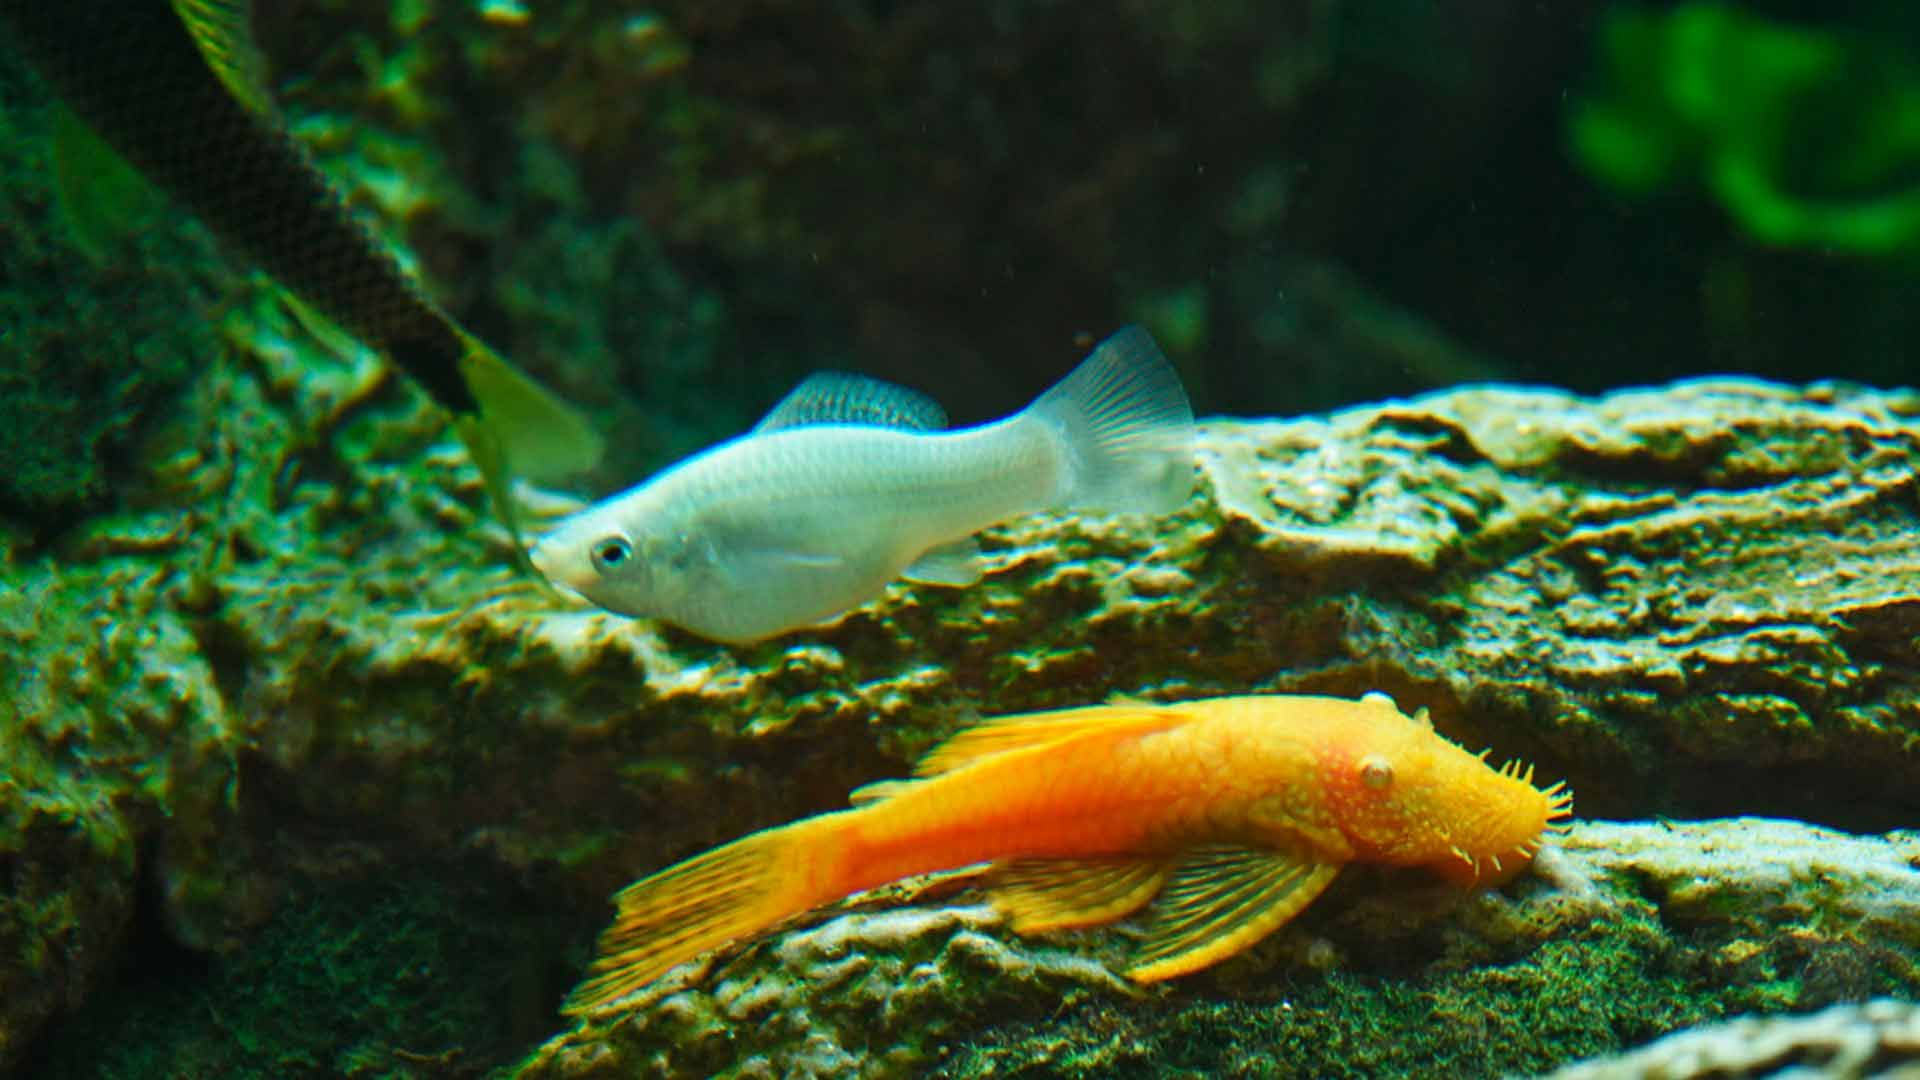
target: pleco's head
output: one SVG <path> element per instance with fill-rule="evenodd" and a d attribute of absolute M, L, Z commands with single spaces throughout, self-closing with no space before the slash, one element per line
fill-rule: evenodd
<path fill-rule="evenodd" d="M 1433 731 L 1423 714 L 1407 718 L 1383 695 L 1375 694 L 1358 701 L 1352 739 L 1335 742 L 1321 762 L 1342 830 L 1355 845 L 1380 861 L 1403 865 L 1426 866 L 1459 883 L 1468 885 L 1502 880 L 1524 866 L 1537 851 L 1545 832 L 1570 811 L 1571 797 L 1559 783 L 1543 790 L 1532 786 L 1532 769 L 1513 761 L 1497 769 Z"/>
<path fill-rule="evenodd" d="M 574 592 L 609 611 L 632 616 L 650 615 L 655 608 L 650 600 L 653 591 L 652 574 L 642 553 L 643 542 L 611 515 L 593 509 L 569 518 L 535 543 L 529 555 L 533 566 L 552 583 Z"/>

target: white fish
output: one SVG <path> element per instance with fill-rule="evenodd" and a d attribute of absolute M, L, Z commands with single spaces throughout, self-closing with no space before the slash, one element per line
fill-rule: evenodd
<path fill-rule="evenodd" d="M 1023 411 L 997 422 L 947 432 L 939 405 L 914 391 L 859 376 L 825 372 L 805 380 L 750 432 L 683 460 L 642 484 L 566 519 L 533 547 L 531 561 L 550 580 L 613 612 L 662 620 L 720 642 L 746 643 L 826 621 L 877 596 L 897 577 L 954 586 L 973 584 L 982 574 L 973 533 L 1005 519 L 1048 508 L 1160 514 L 1186 501 L 1193 485 L 1193 414 L 1177 374 L 1144 329 L 1128 326 L 1100 345 L 1080 366 Z"/>

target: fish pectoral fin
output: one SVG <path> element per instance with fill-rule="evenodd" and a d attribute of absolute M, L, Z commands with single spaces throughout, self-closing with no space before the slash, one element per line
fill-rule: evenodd
<path fill-rule="evenodd" d="M 1191 973 L 1246 949 L 1297 915 L 1331 883 L 1341 864 L 1319 861 L 1303 848 L 1290 851 L 1236 847 L 1210 847 L 1193 850 L 1174 870 L 1151 910 L 1147 936 L 1126 975 L 1138 982 L 1152 982 Z"/>
<path fill-rule="evenodd" d="M 1094 859 L 1019 859 L 997 864 L 993 871 L 992 900 L 995 907 L 1009 916 L 1016 933 L 1030 934 L 1094 926 L 1125 917 L 1145 906 L 1164 885 L 1172 867 L 1166 859 L 1114 857 Z"/>
<path fill-rule="evenodd" d="M 934 547 L 922 553 L 902 571 L 902 576 L 915 582 L 957 587 L 969 586 L 978 582 L 983 573 L 979 546 L 975 538 L 968 536 L 960 540 Z"/>
<path fill-rule="evenodd" d="M 1129 704 L 1100 706 L 1014 715 L 990 720 L 958 733 L 938 746 L 917 763 L 914 774 L 923 777 L 942 774 L 999 754 L 1081 737 L 1131 738 L 1167 730 L 1191 721 L 1191 715 L 1163 706 Z"/>
<path fill-rule="evenodd" d="M 836 555 L 799 549 L 774 546 L 765 546 L 756 548 L 735 548 L 732 560 L 743 584 L 751 585 L 757 580 L 764 583 L 763 575 L 799 572 L 827 572 L 838 571 L 846 566 L 846 560 Z M 840 616 L 836 614 L 828 617 L 829 621 Z"/>
<path fill-rule="evenodd" d="M 819 372 L 803 380 L 755 425 L 750 434 L 761 434 L 795 427 L 830 424 L 890 427 L 913 430 L 938 430 L 946 427 L 946 414 L 936 401 L 914 390 L 868 377 L 841 372 Z"/>

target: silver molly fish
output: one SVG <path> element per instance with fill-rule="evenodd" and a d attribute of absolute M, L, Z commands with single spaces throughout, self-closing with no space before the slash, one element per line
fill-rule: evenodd
<path fill-rule="evenodd" d="M 551 580 L 609 611 L 663 621 L 719 642 L 747 643 L 830 620 L 875 598 L 897 577 L 956 587 L 975 583 L 983 572 L 975 532 L 1001 521 L 1041 509 L 1160 514 L 1181 506 L 1193 491 L 1193 411 L 1176 372 L 1144 329 L 1128 326 L 1105 341 L 1076 369 L 1019 413 L 992 423 L 947 431 L 941 407 L 918 392 L 854 374 L 821 373 L 804 380 L 750 432 L 685 459 L 636 487 L 561 521 L 531 552 L 532 564 Z"/>

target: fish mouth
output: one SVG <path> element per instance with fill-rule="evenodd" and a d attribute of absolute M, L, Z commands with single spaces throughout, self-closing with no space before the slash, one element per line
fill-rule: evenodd
<path fill-rule="evenodd" d="M 577 581 L 577 577 L 566 572 L 566 560 L 557 556 L 552 546 L 544 542 L 536 542 L 526 552 L 528 562 L 550 588 L 567 599 L 592 603 Z"/>
<path fill-rule="evenodd" d="M 1531 784 L 1533 768 L 1511 761 L 1499 770 L 1502 776 L 1521 782 L 1544 802 L 1541 808 L 1516 815 L 1497 831 L 1490 844 L 1475 844 L 1472 851 L 1467 846 L 1455 845 L 1450 853 L 1455 861 L 1448 864 L 1448 873 L 1470 883 L 1501 882 L 1515 874 L 1537 855 L 1549 837 L 1564 835 L 1571 829 L 1572 793 L 1563 780 L 1542 789 L 1534 789 Z"/>
<path fill-rule="evenodd" d="M 546 544 L 537 542 L 526 550 L 526 556 L 529 563 L 537 572 L 551 583 L 559 584 L 555 578 L 553 561 Z"/>

